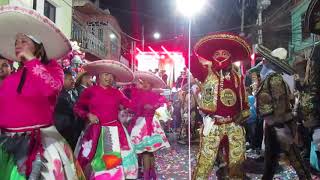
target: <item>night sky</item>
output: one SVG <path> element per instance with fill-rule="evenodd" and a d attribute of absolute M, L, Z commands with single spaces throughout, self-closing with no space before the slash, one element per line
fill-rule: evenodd
<path fill-rule="evenodd" d="M 145 32 L 145 38 L 146 42 L 152 43 L 153 39 L 153 32 L 158 31 L 161 35 L 161 39 L 157 41 L 162 41 L 175 38 L 185 34 L 187 26 L 186 19 L 182 15 L 177 12 L 176 7 L 175 0 L 100 0 L 100 8 L 108 8 L 113 16 L 117 18 L 122 29 L 125 32 L 136 38 L 141 39 L 141 32 L 142 26 L 144 26 Z M 240 31 L 241 17 L 241 1 L 237 0 L 207 0 L 206 6 L 201 13 L 196 16 L 192 25 L 192 34 L 195 38 L 203 36 L 211 32 L 220 31 L 229 31 L 238 32 Z M 248 25 L 256 22 L 256 0 L 246 0 L 246 17 L 245 24 Z"/>

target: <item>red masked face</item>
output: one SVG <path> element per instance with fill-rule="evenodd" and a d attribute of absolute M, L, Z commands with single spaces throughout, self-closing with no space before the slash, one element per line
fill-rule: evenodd
<path fill-rule="evenodd" d="M 231 54 L 226 50 L 217 50 L 214 54 L 212 58 L 213 58 L 213 68 L 217 70 L 225 69 L 229 67 L 231 64 Z"/>

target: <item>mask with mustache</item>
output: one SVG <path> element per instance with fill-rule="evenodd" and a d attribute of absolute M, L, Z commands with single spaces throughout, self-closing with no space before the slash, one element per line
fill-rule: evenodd
<path fill-rule="evenodd" d="M 213 61 L 212 61 L 214 69 L 218 71 L 220 70 L 224 70 L 228 68 L 228 66 L 229 68 L 232 62 L 231 61 L 231 54 L 226 50 L 217 50 L 214 54 L 212 58 L 213 58 Z"/>

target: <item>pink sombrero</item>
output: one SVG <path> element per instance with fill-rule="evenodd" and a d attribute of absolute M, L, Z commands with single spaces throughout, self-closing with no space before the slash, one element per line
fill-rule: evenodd
<path fill-rule="evenodd" d="M 0 54 L 6 58 L 12 60 L 16 60 L 15 49 L 15 43 L 16 35 L 19 33 L 34 37 L 37 40 L 42 42 L 45 48 L 47 55 L 49 59 L 57 59 L 61 58 L 67 54 L 71 50 L 71 46 L 69 40 L 65 36 L 55 25 L 51 20 L 35 11 L 35 10 L 14 6 L 0 6 L 0 25 L 1 29 L 0 34 Z"/>
<path fill-rule="evenodd" d="M 166 86 L 165 82 L 159 77 L 154 74 L 154 73 L 146 71 L 135 71 L 134 74 L 135 78 L 135 82 L 136 81 L 140 80 L 149 82 L 152 86 L 154 88 L 165 88 Z"/>
<path fill-rule="evenodd" d="M 92 75 L 97 75 L 101 73 L 109 73 L 114 75 L 116 79 L 115 80 L 115 81 L 120 82 L 129 82 L 133 81 L 134 77 L 132 71 L 125 65 L 124 64 L 117 61 L 111 60 L 100 60 L 92 62 L 85 64 L 84 63 L 83 69 Z"/>

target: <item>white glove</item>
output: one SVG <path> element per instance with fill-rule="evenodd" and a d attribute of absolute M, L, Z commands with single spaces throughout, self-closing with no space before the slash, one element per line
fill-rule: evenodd
<path fill-rule="evenodd" d="M 214 119 L 213 119 L 209 116 L 205 116 L 207 117 L 203 117 L 203 124 L 204 126 L 203 131 L 203 135 L 205 136 L 209 135 L 209 134 L 213 127 L 213 131 L 214 129 L 215 131 L 214 126 L 215 128 L 214 123 Z"/>

